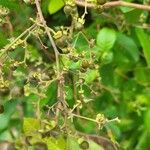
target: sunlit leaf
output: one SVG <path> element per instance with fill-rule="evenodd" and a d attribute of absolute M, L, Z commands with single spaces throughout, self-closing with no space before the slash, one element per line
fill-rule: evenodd
<path fill-rule="evenodd" d="M 61 9 L 64 5 L 64 1 L 62 0 L 56 0 L 58 1 L 54 0 L 50 0 L 48 7 L 49 13 L 52 14 L 56 13 L 57 11 Z"/>
<path fill-rule="evenodd" d="M 102 28 L 99 32 L 97 36 L 97 44 L 99 47 L 101 51 L 109 51 L 113 46 L 115 42 L 116 38 L 116 34 L 115 30 L 108 28 Z"/>
<path fill-rule="evenodd" d="M 26 136 L 28 135 L 32 135 L 33 132 L 35 134 L 40 128 L 40 124 L 39 120 L 38 120 L 34 118 L 24 118 L 23 123 L 23 130 Z"/>

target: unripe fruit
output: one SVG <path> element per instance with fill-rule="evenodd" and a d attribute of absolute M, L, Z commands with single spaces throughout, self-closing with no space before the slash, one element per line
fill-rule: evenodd
<path fill-rule="evenodd" d="M 64 11 L 66 15 L 73 15 L 77 13 L 77 7 L 75 6 L 68 5 L 64 6 Z"/>
<path fill-rule="evenodd" d="M 66 37 L 65 35 L 55 40 L 56 45 L 61 49 L 67 47 L 68 46 L 67 39 L 67 35 Z"/>
<path fill-rule="evenodd" d="M 89 64 L 88 60 L 83 60 L 82 62 L 82 66 L 81 64 L 82 68 L 84 68 L 85 69 L 89 67 L 90 64 Z"/>
<path fill-rule="evenodd" d="M 65 7 L 64 5 L 64 11 L 66 15 L 70 15 L 72 11 L 72 7 L 70 5 L 66 5 Z"/>
<path fill-rule="evenodd" d="M 89 149 L 89 143 L 86 141 L 84 141 L 79 145 L 82 150 L 86 150 Z"/>
<path fill-rule="evenodd" d="M 74 28 L 76 31 L 80 31 L 84 28 L 83 24 L 79 22 L 75 22 L 74 27 Z"/>

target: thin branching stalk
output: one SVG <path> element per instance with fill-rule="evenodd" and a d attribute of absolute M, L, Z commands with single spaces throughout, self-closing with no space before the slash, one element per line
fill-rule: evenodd
<path fill-rule="evenodd" d="M 57 73 L 58 77 L 60 75 L 59 72 L 60 72 L 59 69 L 60 69 L 59 66 L 59 53 L 56 46 L 51 34 L 47 25 L 46 26 L 46 22 L 43 16 L 42 10 L 41 9 L 39 0 L 35 0 L 35 2 L 38 13 L 40 20 L 44 27 L 48 37 L 51 43 L 54 50 L 56 61 Z"/>
<path fill-rule="evenodd" d="M 59 102 L 58 105 L 58 109 L 56 109 L 56 121 L 58 121 L 58 119 L 60 111 L 59 106 L 60 108 L 62 103 L 62 106 L 66 113 L 67 109 L 67 104 L 65 100 L 64 82 L 64 76 L 62 71 L 60 71 L 59 60 L 59 53 L 55 43 L 51 34 L 50 31 L 49 27 L 46 24 L 46 22 L 43 16 L 42 11 L 41 9 L 39 0 L 35 0 L 35 2 L 38 13 L 40 20 L 43 25 L 44 28 L 51 43 L 54 50 L 56 61 L 56 68 L 58 80 L 57 98 Z"/>
<path fill-rule="evenodd" d="M 150 11 L 150 6 L 146 5 L 132 3 L 121 1 L 114 1 L 110 2 L 107 2 L 103 5 L 105 9 L 106 8 L 114 7 L 121 6 L 133 8 L 136 8 L 137 9 Z M 96 8 L 97 5 L 93 3 L 87 3 L 83 0 L 84 1 L 79 0 L 75 0 L 75 1 L 77 5 L 85 7 L 86 4 L 86 7 L 91 8 Z"/>
<path fill-rule="evenodd" d="M 36 26 L 36 24 L 34 24 L 31 26 L 22 33 L 13 41 L 8 45 L 5 47 L 3 48 L 5 49 L 1 49 L 4 51 L 0 54 L 0 57 L 4 55 L 6 52 L 7 54 L 7 50 L 8 52 L 14 44 L 20 39 L 28 33 L 33 30 Z"/>

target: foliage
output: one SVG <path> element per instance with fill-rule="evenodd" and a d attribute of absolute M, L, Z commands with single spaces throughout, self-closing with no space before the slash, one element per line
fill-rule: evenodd
<path fill-rule="evenodd" d="M 0 2 L 0 124 L 0 149 L 4 150 L 4 145 L 8 148 L 20 150 L 67 150 L 65 149 L 74 150 L 86 149 L 93 150 L 115 150 L 119 149 L 124 150 L 149 150 L 150 126 L 150 75 L 150 27 L 149 6 L 144 6 L 150 3 L 148 0 L 136 1 L 139 5 L 134 5 L 131 0 L 130 3 L 123 1 L 119 4 L 120 7 L 113 7 L 116 2 L 112 2 L 103 0 L 87 0 L 86 2 L 82 0 L 44 0 L 40 2 L 37 0 L 6 0 Z M 132 4 L 132 8 L 129 8 Z"/>

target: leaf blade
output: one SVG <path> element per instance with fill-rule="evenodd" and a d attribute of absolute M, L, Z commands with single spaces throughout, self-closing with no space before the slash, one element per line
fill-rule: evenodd
<path fill-rule="evenodd" d="M 101 51 L 109 51 L 113 46 L 116 40 L 116 34 L 115 30 L 108 28 L 104 28 L 100 30 L 97 36 L 97 44 L 99 47 Z"/>
<path fill-rule="evenodd" d="M 58 1 L 54 0 L 52 0 L 49 2 L 48 9 L 49 13 L 52 14 L 53 14 L 60 10 L 64 5 L 64 1 L 62 0 L 56 0 Z"/>
<path fill-rule="evenodd" d="M 150 41 L 148 40 L 148 36 L 144 31 L 143 29 L 137 28 L 136 28 L 135 32 L 136 30 L 136 34 L 138 38 L 143 49 L 143 52 L 148 66 L 150 66 Z"/>

